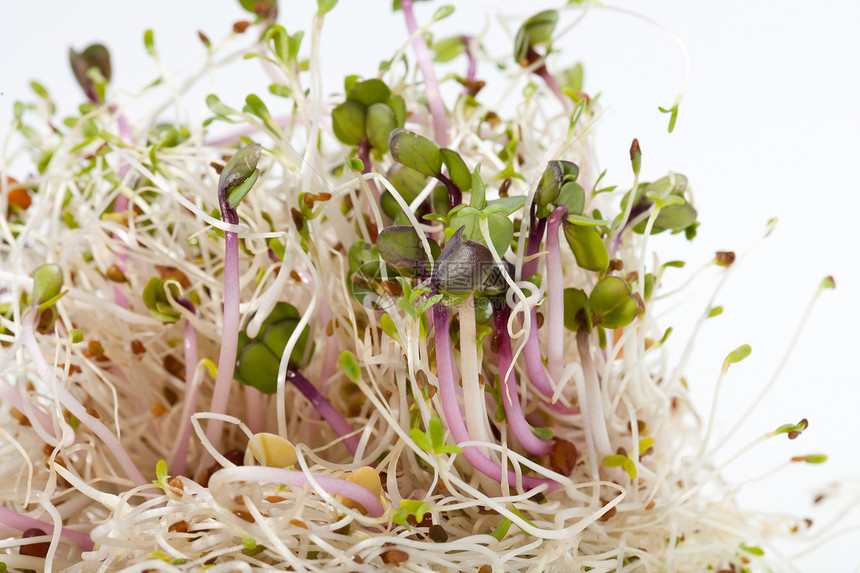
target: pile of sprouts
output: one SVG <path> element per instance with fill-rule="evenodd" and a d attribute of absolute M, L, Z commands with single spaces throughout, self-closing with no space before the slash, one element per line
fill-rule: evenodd
<path fill-rule="evenodd" d="M 0 428 L 3 570 L 144 571 L 369 571 L 387 567 L 413 571 L 769 571 L 781 566 L 767 539 L 808 528 L 802 520 L 749 514 L 739 508 L 721 470 L 758 443 L 780 436 L 795 439 L 807 426 L 805 419 L 773 429 L 718 466 L 711 460 L 712 433 L 691 410 L 683 372 L 700 323 L 720 309 L 705 309 L 683 356 L 673 362 L 663 347 L 672 330 L 653 318 L 666 299 L 663 274 L 685 272 L 681 261 L 664 261 L 649 248 L 649 237 L 662 232 L 692 241 L 699 222 L 687 178 L 672 171 L 652 182 L 639 179 L 643 153 L 635 139 L 630 148 L 631 173 L 599 173 L 593 156 L 591 125 L 602 110 L 597 97 L 583 86 L 583 68 L 560 55 L 557 25 L 570 11 L 544 11 L 520 23 L 505 60 L 497 60 L 475 36 L 435 37 L 431 27 L 454 10 L 443 5 L 429 22 L 416 22 L 411 0 L 397 2 L 410 38 L 372 77 L 348 76 L 340 93 L 321 93 L 320 34 L 336 0 L 320 0 L 308 35 L 279 26 L 276 2 L 242 2 L 248 13 L 221 43 L 200 35 L 207 67 L 189 78 L 160 77 L 153 83 L 187 87 L 243 55 L 270 76 L 269 94 L 235 103 L 209 95 L 199 124 L 171 123 L 173 97 L 144 117 L 131 117 L 111 78 L 111 56 L 98 44 L 69 56 L 82 93 L 79 114 L 59 118 L 47 89 L 34 81 L 35 101 L 18 105 L 2 165 L 32 163 L 0 173 L 0 343 Z M 484 70 L 497 67 L 519 101 L 510 114 L 485 95 Z M 751 351 L 744 344 L 728 354 L 717 382 Z M 462 75 L 436 76 L 437 62 L 460 63 Z M 735 254 L 720 251 L 713 261 L 729 272 Z M 820 463 L 825 456 L 798 452 L 795 462 Z M 144 47 L 158 59 L 154 35 L 147 31 Z M 666 112 L 674 126 L 681 96 Z"/>

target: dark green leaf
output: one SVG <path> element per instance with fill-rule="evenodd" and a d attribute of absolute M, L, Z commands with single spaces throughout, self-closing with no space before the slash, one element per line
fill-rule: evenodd
<path fill-rule="evenodd" d="M 471 186 L 472 192 L 469 206 L 479 210 L 484 208 L 486 204 L 485 188 L 483 180 L 480 174 L 480 164 L 477 164 L 471 176 Z"/>
<path fill-rule="evenodd" d="M 372 147 L 383 153 L 388 152 L 388 139 L 390 134 L 397 126 L 395 114 L 393 110 L 387 105 L 383 103 L 374 103 L 367 108 L 366 119 L 365 132 Z"/>
<path fill-rule="evenodd" d="M 332 112 L 332 125 L 335 136 L 342 142 L 348 145 L 357 145 L 365 137 L 365 121 L 366 107 L 362 104 L 356 101 L 347 101 L 336 106 Z"/>
<path fill-rule="evenodd" d="M 544 207 L 555 201 L 561 188 L 563 176 L 562 168 L 559 162 L 555 161 L 549 161 L 544 171 L 539 182 L 534 196 L 534 200 L 539 206 Z"/>
<path fill-rule="evenodd" d="M 405 101 L 400 95 L 392 94 L 387 101 L 387 105 L 394 111 L 397 127 L 401 128 L 404 126 L 406 117 L 406 106 Z"/>
<path fill-rule="evenodd" d="M 376 246 L 363 241 L 356 241 L 351 246 L 348 253 L 348 262 L 350 272 L 354 272 L 361 268 L 365 265 L 371 263 L 379 263 L 379 254 Z"/>
<path fill-rule="evenodd" d="M 445 148 L 439 149 L 443 162 L 448 169 L 449 177 L 461 192 L 467 192 L 471 189 L 472 176 L 462 158 L 455 151 Z"/>
<path fill-rule="evenodd" d="M 425 265 L 426 255 L 420 240 L 414 228 L 410 226 L 397 226 L 388 226 L 378 235 L 377 244 L 379 255 L 389 264 L 395 267 L 412 269 L 416 273 Z"/>
<path fill-rule="evenodd" d="M 428 139 L 414 133 L 400 129 L 392 132 L 389 139 L 389 147 L 394 160 L 429 176 L 437 176 L 441 174 L 443 160 L 439 148 Z"/>
<path fill-rule="evenodd" d="M 262 341 L 269 350 L 280 360 L 285 348 L 299 321 L 295 319 L 284 319 L 276 322 L 267 328 Z M 290 363 L 296 365 L 302 365 L 304 355 L 310 333 L 308 327 L 304 327 L 290 356 Z"/>
<path fill-rule="evenodd" d="M 359 81 L 352 86 L 347 95 L 347 101 L 355 101 L 361 103 L 363 106 L 368 107 L 375 103 L 387 103 L 391 94 L 390 90 L 386 84 L 381 80 L 377 79 L 369 79 L 371 80 Z"/>
<path fill-rule="evenodd" d="M 400 194 L 407 203 L 411 203 L 423 189 L 426 184 L 427 176 L 413 169 L 395 162 L 389 170 L 387 177 L 389 181 Z"/>
<path fill-rule="evenodd" d="M 563 224 L 565 237 L 576 259 L 578 265 L 582 268 L 593 271 L 601 271 L 607 267 L 609 261 L 608 252 L 598 231 L 593 227 L 587 227 L 569 224 Z"/>
<path fill-rule="evenodd" d="M 591 319 L 590 312 L 588 308 L 588 297 L 582 289 L 568 288 L 564 289 L 564 324 L 567 329 L 575 332 L 579 329 L 581 320 L 585 321 L 588 332 L 591 330 Z M 581 317 L 577 321 L 577 315 Z"/>
<path fill-rule="evenodd" d="M 482 212 L 486 215 L 493 214 L 510 215 L 518 211 L 524 206 L 527 197 L 520 195 L 516 196 L 502 197 L 489 201 L 483 209 Z"/>
<path fill-rule="evenodd" d="M 582 214 L 584 208 L 585 198 L 585 191 L 578 183 L 572 182 L 566 182 L 561 188 L 561 190 L 555 202 L 559 206 L 563 205 L 567 206 L 569 215 Z"/>
<path fill-rule="evenodd" d="M 226 196 L 228 202 L 233 209 L 249 191 L 260 174 L 256 167 L 261 155 L 263 147 L 259 144 L 250 144 L 237 151 L 223 169 L 219 181 L 219 196 Z"/>
<path fill-rule="evenodd" d="M 243 383 L 253 387 L 266 394 L 274 394 L 277 390 L 277 377 L 280 360 L 271 350 L 262 343 L 252 342 L 242 349 L 237 360 L 236 377 Z"/>

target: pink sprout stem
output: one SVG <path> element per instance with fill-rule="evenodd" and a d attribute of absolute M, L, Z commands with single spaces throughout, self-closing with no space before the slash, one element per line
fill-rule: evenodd
<path fill-rule="evenodd" d="M 349 450 L 351 454 L 355 455 L 358 448 L 359 438 L 352 427 L 331 404 L 319 392 L 316 387 L 312 384 L 297 371 L 290 369 L 287 372 L 287 378 L 299 391 L 304 396 L 308 399 L 317 411 L 328 423 L 337 434 L 343 438 L 343 443 Z"/>
<path fill-rule="evenodd" d="M 32 361 L 42 380 L 52 388 L 57 398 L 66 409 L 102 440 L 117 459 L 120 465 L 135 485 L 144 485 L 146 481 L 116 436 L 97 418 L 89 414 L 86 409 L 65 387 L 56 377 L 52 369 L 45 360 L 36 338 L 35 329 L 39 314 L 34 307 L 28 319 L 22 325 L 22 337 Z"/>
<path fill-rule="evenodd" d="M 564 360 L 564 336 L 563 325 L 564 313 L 563 290 L 563 273 L 559 240 L 559 227 L 567 212 L 567 206 L 558 206 L 549 217 L 547 228 L 546 248 L 548 252 L 546 261 L 547 289 L 547 364 L 551 378 L 557 383 L 562 377 Z"/>
<path fill-rule="evenodd" d="M 549 453 L 554 442 L 541 439 L 534 435 L 523 414 L 517 389 L 516 378 L 512 368 L 513 364 L 513 357 L 510 338 L 506 327 L 511 310 L 506 306 L 504 306 L 495 313 L 495 323 L 498 340 L 498 361 L 502 400 L 508 423 L 514 435 L 525 450 L 534 455 L 545 455 Z"/>
<path fill-rule="evenodd" d="M 270 467 L 242 466 L 220 469 L 210 477 L 209 488 L 217 488 L 229 482 L 238 481 L 254 481 L 281 484 L 292 487 L 305 487 L 311 485 L 307 475 L 299 471 Z M 360 485 L 341 479 L 324 476 L 313 476 L 313 480 L 323 489 L 332 495 L 339 495 L 352 500 L 362 505 L 367 510 L 369 517 L 381 517 L 384 513 L 384 509 L 379 499 L 368 489 Z"/>
<path fill-rule="evenodd" d="M 433 64 L 433 60 L 423 34 L 417 33 L 418 27 L 414 14 L 412 0 L 401 0 L 401 7 L 404 13 L 408 32 L 413 37 L 412 41 L 418 64 L 424 79 L 427 100 L 434 127 L 434 136 L 437 144 L 441 147 L 446 147 L 448 143 L 447 126 L 447 118 Z"/>
<path fill-rule="evenodd" d="M 37 528 L 51 535 L 53 534 L 54 528 L 53 524 L 41 521 L 19 513 L 6 507 L 0 506 L 0 523 L 8 527 L 21 531 L 33 528 Z M 61 529 L 61 535 L 69 538 L 75 541 L 81 551 L 92 551 L 95 545 L 88 534 L 63 527 Z"/>
<path fill-rule="evenodd" d="M 224 275 L 225 289 L 222 336 L 222 343 L 219 357 L 217 374 L 210 409 L 210 413 L 225 414 L 233 378 L 237 353 L 240 318 L 239 307 L 240 303 L 239 270 L 239 241 L 237 233 L 225 230 L 225 264 Z M 207 423 L 206 437 L 216 450 L 220 449 L 223 420 L 212 418 Z M 222 217 L 227 223 L 238 224 L 238 217 L 235 211 L 227 206 L 225 198 L 222 205 Z"/>
<path fill-rule="evenodd" d="M 471 441 L 458 403 L 450 356 L 451 344 L 449 332 L 449 311 L 442 303 L 437 303 L 433 308 L 436 348 L 437 372 L 439 391 L 446 423 L 456 444 Z M 476 470 L 501 483 L 504 470 L 473 446 L 465 446 L 462 454 Z M 559 488 L 560 484 L 547 479 L 528 476 L 522 476 L 522 486 L 530 489 L 546 484 L 550 491 Z M 517 476 L 513 471 L 507 470 L 508 483 L 517 484 Z"/>

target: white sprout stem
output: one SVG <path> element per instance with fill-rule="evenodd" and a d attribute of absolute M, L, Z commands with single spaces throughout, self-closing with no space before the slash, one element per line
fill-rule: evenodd
<path fill-rule="evenodd" d="M 586 396 L 580 396 L 580 400 L 585 400 L 589 407 L 583 412 L 587 417 L 586 423 L 590 427 L 593 440 L 593 444 L 589 444 L 596 452 L 601 459 L 613 453 L 606 423 L 601 390 L 590 349 L 589 335 L 583 328 L 577 332 L 576 339 L 585 379 Z"/>
<path fill-rule="evenodd" d="M 480 386 L 479 373 L 478 351 L 476 340 L 475 300 L 473 294 L 459 306 L 460 340 L 460 368 L 462 379 L 466 426 L 471 437 L 476 441 L 489 442 L 490 438 L 487 428 L 486 421 L 487 414 L 485 404 L 484 393 Z"/>
<path fill-rule="evenodd" d="M 222 340 L 217 373 L 210 408 L 210 412 L 217 414 L 225 413 L 232 384 L 237 352 L 240 317 L 239 308 L 240 301 L 239 272 L 239 251 L 238 236 L 235 232 L 225 231 L 225 256 L 224 279 L 225 292 L 224 299 L 224 317 L 222 325 Z M 208 421 L 206 436 L 216 450 L 220 448 L 223 423 L 220 419 L 212 418 Z"/>
<path fill-rule="evenodd" d="M 654 223 L 660 212 L 660 207 L 655 206 L 648 218 L 646 226 L 644 230 L 641 244 L 638 271 L 637 292 L 644 302 L 645 270 L 645 262 L 647 245 Z"/>
<path fill-rule="evenodd" d="M 699 450 L 699 457 L 702 457 L 706 449 L 713 431 L 717 411 L 718 403 L 721 392 L 722 384 L 729 367 L 729 362 L 725 361 L 722 366 L 720 373 L 716 382 L 713 396 L 711 400 L 711 405 L 706 432 Z"/>
<path fill-rule="evenodd" d="M 56 397 L 63 406 L 82 423 L 101 439 L 113 454 L 131 481 L 136 485 L 143 485 L 146 481 L 117 437 L 98 419 L 88 413 L 86 409 L 65 387 L 56 377 L 42 354 L 36 338 L 35 327 L 39 314 L 34 307 L 30 315 L 23 323 L 21 335 L 33 363 L 39 375 L 46 384 L 51 387 Z"/>
<path fill-rule="evenodd" d="M 184 337 L 185 381 L 184 398 L 177 449 L 172 460 L 171 469 L 176 475 L 184 475 L 191 429 L 190 418 L 197 401 L 197 393 L 199 386 L 199 382 L 195 381 L 195 375 L 198 369 L 199 356 L 198 349 L 197 332 L 191 321 L 186 319 L 184 330 Z"/>
<path fill-rule="evenodd" d="M 423 35 L 419 30 L 413 11 L 412 0 L 401 0 L 401 6 L 405 17 L 407 28 L 412 38 L 413 48 L 416 54 L 416 58 L 424 80 L 428 105 L 432 117 L 435 141 L 441 147 L 446 147 L 448 143 L 447 122 L 447 114 L 441 96 L 433 64 L 433 60 Z"/>
<path fill-rule="evenodd" d="M 547 363 L 550 376 L 556 383 L 561 380 L 564 366 L 564 334 L 563 329 L 564 313 L 563 290 L 563 272 L 559 240 L 559 228 L 562 220 L 567 213 L 567 207 L 561 206 L 555 209 L 548 219 L 546 245 L 548 253 L 546 257 L 547 291 Z"/>
<path fill-rule="evenodd" d="M 765 397 L 775 384 L 788 360 L 794 353 L 794 349 L 802 334 L 805 330 L 805 326 L 816 302 L 822 291 L 820 286 L 805 310 L 800 322 L 776 370 L 768 382 L 756 397 L 750 402 L 750 406 L 747 409 L 738 419 L 731 429 L 711 451 L 710 455 L 715 454 L 737 431 L 751 416 L 752 412 L 759 406 L 763 404 Z"/>

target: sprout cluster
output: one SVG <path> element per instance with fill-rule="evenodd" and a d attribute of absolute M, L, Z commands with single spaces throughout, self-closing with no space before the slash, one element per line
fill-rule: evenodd
<path fill-rule="evenodd" d="M 319 49 L 326 16 L 338 2 L 320 0 L 309 38 L 277 24 L 278 3 L 241 1 L 245 16 L 220 44 L 200 34 L 207 72 L 218 73 L 224 47 L 245 41 L 238 53 L 269 74 L 268 103 L 253 93 L 235 107 L 211 93 L 205 100 L 211 115 L 189 126 L 171 120 L 172 97 L 149 118 L 126 117 L 125 91 L 112 87 L 109 51 L 99 44 L 69 55 L 85 100 L 75 115 L 59 118 L 46 88 L 35 83 L 36 103 L 16 105 L 15 136 L 32 158 L 33 173 L 0 174 L 0 256 L 2 260 L 0 439 L 10 460 L 0 471 L 4 485 L 0 517 L 8 536 L 0 561 L 13 570 L 231 570 L 371 571 L 389 565 L 415 571 L 770 571 L 780 565 L 762 545 L 771 531 L 798 529 L 794 518 L 751 518 L 737 507 L 722 469 L 757 444 L 783 434 L 794 440 L 807 428 L 807 420 L 768 431 L 721 465 L 709 453 L 713 414 L 704 432 L 688 405 L 684 364 L 671 364 L 663 345 L 670 332 L 656 322 L 665 272 L 684 263 L 661 263 L 648 247 L 649 237 L 665 231 L 692 241 L 699 222 L 687 178 L 675 172 L 653 181 L 639 180 L 644 153 L 635 139 L 630 152 L 632 174 L 597 173 L 591 154 L 589 125 L 600 109 L 579 64 L 563 70 L 556 25 L 583 6 L 537 14 L 521 23 L 502 69 L 502 89 L 524 94 L 515 114 L 496 108 L 480 95 L 495 59 L 474 35 L 434 39 L 431 25 L 454 11 L 446 5 L 421 26 L 409 0 L 395 2 L 411 38 L 397 57 L 382 62 L 375 77 L 348 76 L 341 94 L 321 92 Z M 728 355 L 716 384 L 751 351 L 745 344 Z M 464 73 L 437 78 L 433 67 L 441 61 L 463 66 Z M 440 81 L 463 85 L 456 99 L 441 97 Z M 722 251 L 713 261 L 728 274 L 735 254 Z M 817 465 L 827 456 L 802 452 L 790 459 Z M 143 40 L 151 57 L 160 58 L 151 30 Z M 154 89 L 168 78 L 158 76 L 143 91 Z"/>

